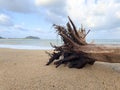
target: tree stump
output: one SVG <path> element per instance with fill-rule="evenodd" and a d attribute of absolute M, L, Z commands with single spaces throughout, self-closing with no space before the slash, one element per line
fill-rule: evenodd
<path fill-rule="evenodd" d="M 120 63 L 120 48 L 117 48 L 107 47 L 103 45 L 89 44 L 86 41 L 86 37 L 90 30 L 86 33 L 85 29 L 82 27 L 78 30 L 77 31 L 76 27 L 73 22 L 68 15 L 69 22 L 66 25 L 66 27 L 60 26 L 55 24 L 53 25 L 56 30 L 58 34 L 59 36 L 60 34 L 62 41 L 63 39 L 63 45 L 59 46 L 51 45 L 54 49 L 53 53 L 46 53 L 49 54 L 50 58 L 46 65 L 50 65 L 53 61 L 56 66 L 57 67 L 61 65 L 61 64 L 65 64 L 66 65 L 70 68 L 82 68 L 87 64 L 93 65 L 96 62 L 94 61 L 99 61 L 113 63 Z"/>

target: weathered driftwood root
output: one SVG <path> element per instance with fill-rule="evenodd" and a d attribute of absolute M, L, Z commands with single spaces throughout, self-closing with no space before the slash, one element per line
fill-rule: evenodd
<path fill-rule="evenodd" d="M 95 61 L 99 61 L 115 63 L 117 62 L 120 63 L 120 55 L 115 53 L 113 57 L 112 56 L 114 52 L 113 50 L 111 53 L 111 49 L 110 49 L 106 47 L 98 46 L 91 44 L 91 45 L 86 42 L 85 38 L 90 31 L 90 30 L 86 33 L 84 28 L 83 30 L 83 26 L 81 29 L 77 30 L 74 24 L 70 18 L 71 17 L 68 17 L 69 21 L 66 25 L 66 28 L 62 26 L 56 25 L 54 23 L 54 26 L 56 30 L 61 37 L 63 41 L 64 42 L 62 46 L 55 46 L 51 44 L 51 45 L 54 49 L 54 52 L 52 54 L 48 53 L 47 53 L 50 57 L 50 58 L 47 64 L 45 65 L 48 65 L 52 63 L 53 61 L 56 66 L 57 67 L 61 65 L 62 64 L 68 65 L 68 67 L 73 68 L 82 68 L 87 64 L 93 65 Z M 112 58 L 114 57 L 118 56 L 117 60 L 115 60 Z"/>

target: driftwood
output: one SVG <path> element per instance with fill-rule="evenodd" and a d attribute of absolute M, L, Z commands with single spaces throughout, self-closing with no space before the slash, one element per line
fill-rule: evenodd
<path fill-rule="evenodd" d="M 54 49 L 54 51 L 51 55 L 51 53 L 46 53 L 49 54 L 50 58 L 47 64 L 45 65 L 48 65 L 52 63 L 53 61 L 56 66 L 57 67 L 61 65 L 62 64 L 68 65 L 68 67 L 73 68 L 82 68 L 87 64 L 93 65 L 95 61 L 99 61 L 113 63 L 120 63 L 120 48 L 114 48 L 98 45 L 92 44 L 88 44 L 86 41 L 86 37 L 90 30 L 86 33 L 85 29 L 82 27 L 78 30 L 70 18 L 71 17 L 68 17 L 69 21 L 66 25 L 66 27 L 61 26 L 57 25 L 53 25 L 58 33 L 61 37 L 63 41 L 63 45 L 59 46 L 51 45 Z"/>

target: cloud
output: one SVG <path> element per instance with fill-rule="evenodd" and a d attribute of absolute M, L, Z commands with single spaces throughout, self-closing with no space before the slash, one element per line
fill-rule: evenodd
<path fill-rule="evenodd" d="M 119 27 L 120 19 L 120 14 L 119 16 L 120 10 L 119 11 L 120 6 L 120 2 L 118 3 L 119 0 L 78 0 L 80 1 L 76 0 L 71 0 L 71 2 L 68 0 L 67 1 L 67 11 L 69 16 L 70 14 L 70 17 L 80 24 L 81 23 L 87 27 L 98 30 L 104 29 L 105 30 L 111 29 Z"/>
<path fill-rule="evenodd" d="M 33 32 L 36 33 L 40 32 L 41 34 L 42 32 L 42 30 L 46 30 L 52 24 L 65 24 L 67 19 L 67 16 L 70 16 L 73 21 L 75 22 L 76 26 L 80 26 L 82 23 L 84 27 L 85 26 L 86 29 L 90 29 L 93 30 L 94 33 L 97 33 L 97 31 L 101 33 L 107 33 L 111 30 L 114 31 L 116 30 L 119 34 L 120 26 L 120 4 L 120 0 L 70 0 L 28 0 L 0 0 L 0 12 L 2 12 L 0 15 L 0 26 L 1 26 L 8 29 L 8 25 L 10 27 L 11 31 L 11 32 L 16 30 L 16 32 L 29 33 L 33 34 Z M 42 23 L 40 28 L 44 28 L 41 30 L 42 29 L 37 28 L 36 30 L 35 26 L 38 27 L 37 25 L 30 26 L 30 23 L 32 22 L 28 22 L 27 18 L 24 18 L 25 22 L 25 25 L 18 24 L 22 22 L 22 19 L 20 16 L 21 12 L 23 17 L 25 14 L 29 14 L 30 19 L 33 20 L 34 16 L 37 17 L 34 15 L 40 15 L 40 19 L 41 19 L 40 23 Z M 19 18 L 18 20 L 14 20 L 17 18 Z M 5 13 L 7 14 L 2 14 Z M 36 19 L 35 20 L 38 22 Z M 19 20 L 20 18 L 21 20 Z M 26 25 L 28 26 L 25 26 Z M 13 29 L 15 30 L 12 30 Z M 106 32 L 103 32 L 104 31 Z"/>
<path fill-rule="evenodd" d="M 35 0 L 36 5 L 40 6 L 38 5 L 43 6 L 48 6 L 52 5 L 58 1 L 56 0 Z"/>
<path fill-rule="evenodd" d="M 1 13 L 0 16 L 0 24 L 1 28 L 2 28 L 6 29 L 4 28 L 11 30 L 15 29 L 16 30 L 27 31 L 29 29 L 25 28 L 26 27 L 22 25 L 24 24 L 15 24 L 13 21 L 14 19 L 6 14 Z M 4 29 L 4 31 L 5 31 L 5 30 Z"/>
<path fill-rule="evenodd" d="M 40 33 L 44 33 L 46 32 L 40 29 L 42 28 L 36 28 L 32 30 L 35 32 Z"/>
<path fill-rule="evenodd" d="M 9 0 L 0 0 L 0 9 L 6 10 L 14 12 L 23 13 L 28 13 L 35 12 L 37 8 L 36 8 L 34 0 L 11 0 L 13 1 Z"/>
<path fill-rule="evenodd" d="M 22 25 L 14 25 L 12 28 L 18 30 L 25 31 L 29 30 L 26 28 Z"/>
<path fill-rule="evenodd" d="M 4 14 L 0 14 L 0 25 L 5 26 L 12 26 L 13 24 L 12 20 L 9 16 Z"/>
<path fill-rule="evenodd" d="M 52 12 L 49 11 L 45 13 L 47 14 L 47 15 L 45 19 L 49 22 L 53 24 L 57 23 L 58 24 L 63 23 L 64 19 L 63 17 Z"/>
<path fill-rule="evenodd" d="M 36 5 L 40 8 L 44 10 L 42 11 L 41 9 L 41 13 L 46 16 L 44 16 L 47 21 L 51 23 L 57 23 L 55 24 L 65 23 L 67 15 L 68 16 L 70 16 L 77 24 L 78 25 L 82 24 L 87 28 L 93 29 L 96 30 L 106 30 L 115 28 L 119 27 L 120 19 L 120 9 L 119 11 L 120 5 L 120 1 L 118 0 L 70 0 L 72 1 L 68 0 L 35 0 Z"/>
<path fill-rule="evenodd" d="M 40 9 L 41 14 L 44 14 L 45 16 L 45 18 L 48 22 L 53 23 L 63 23 L 64 20 L 62 19 L 66 18 L 67 15 L 66 10 L 66 0 L 36 0 L 36 4 Z"/>

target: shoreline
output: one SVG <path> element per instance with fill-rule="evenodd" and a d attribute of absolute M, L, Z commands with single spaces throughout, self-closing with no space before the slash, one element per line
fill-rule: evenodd
<path fill-rule="evenodd" d="M 76 68 L 70 69 L 62 65 L 58 68 L 54 68 L 56 67 L 52 64 L 48 66 L 45 66 L 45 65 L 48 61 L 49 58 L 47 54 L 45 54 L 45 50 L 32 50 L 14 49 L 0 48 L 0 90 L 107 90 L 119 90 L 120 88 L 120 64 L 118 63 L 110 64 L 112 63 L 97 62 L 92 66 L 87 65 L 85 68 L 81 69 L 74 69 Z M 48 51 L 51 52 L 51 50 L 46 50 Z"/>
<path fill-rule="evenodd" d="M 50 46 L 43 46 L 45 47 L 41 46 L 37 46 L 25 45 L 12 45 L 0 44 L 0 49 L 3 48 L 12 49 L 16 49 L 20 50 L 18 49 L 25 50 L 52 50 L 54 49 Z M 120 44 L 92 44 L 95 45 L 104 47 L 113 48 L 120 48 Z M 88 43 L 88 45 L 89 45 L 89 44 Z M 59 46 L 59 45 L 58 44 L 58 46 Z"/>
<path fill-rule="evenodd" d="M 23 45 L 0 45 L 0 48 L 5 48 L 12 49 L 16 49 L 29 50 L 49 50 L 53 48 L 48 46 L 48 47 L 35 46 Z"/>

